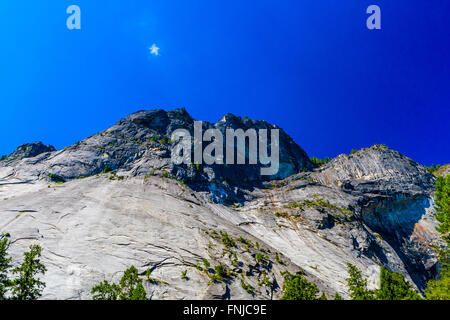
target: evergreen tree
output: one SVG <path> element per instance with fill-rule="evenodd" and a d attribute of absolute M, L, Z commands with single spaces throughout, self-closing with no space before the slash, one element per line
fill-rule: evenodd
<path fill-rule="evenodd" d="M 310 161 L 313 163 L 318 167 L 323 165 L 326 164 L 332 160 L 331 158 L 327 157 L 323 158 L 325 159 L 320 159 L 316 157 L 312 157 L 311 156 Z"/>
<path fill-rule="evenodd" d="M 130 300 L 147 300 L 146 293 L 145 289 L 141 281 L 136 286 L 132 293 Z"/>
<path fill-rule="evenodd" d="M 445 177 L 437 177 L 436 182 L 435 203 L 436 213 L 435 217 L 439 224 L 437 231 L 441 233 L 444 241 L 450 246 L 450 174 Z M 448 247 L 446 248 L 437 248 L 439 256 L 440 272 L 439 278 L 436 280 L 431 280 L 427 283 L 426 298 L 432 300 L 450 300 L 450 255 Z"/>
<path fill-rule="evenodd" d="M 389 272 L 385 267 L 381 267 L 380 274 L 380 289 L 376 291 L 376 296 L 377 300 L 420 300 L 421 298 L 417 291 L 413 289 L 413 287 L 405 281 L 403 276 L 399 273 L 393 273 Z"/>
<path fill-rule="evenodd" d="M 338 292 L 336 292 L 334 298 L 334 300 L 345 300 L 341 297 L 343 296 L 340 296 Z"/>
<path fill-rule="evenodd" d="M 324 164 L 324 161 L 315 157 L 311 157 L 313 158 L 309 158 L 311 159 L 309 160 L 317 166 L 320 166 Z"/>
<path fill-rule="evenodd" d="M 367 288 L 367 280 L 363 278 L 359 269 L 355 266 L 347 262 L 349 277 L 347 280 L 347 284 L 350 294 L 350 298 L 353 300 L 375 300 L 375 292 Z"/>
<path fill-rule="evenodd" d="M 138 271 L 134 266 L 132 266 L 124 272 L 124 275 L 120 281 L 121 293 L 119 297 L 120 300 L 145 300 L 146 296 L 145 291 L 142 284 L 142 279 L 139 278 Z"/>
<path fill-rule="evenodd" d="M 325 294 L 326 293 L 322 293 L 322 294 L 319 299 L 320 300 L 328 300 Z"/>
<path fill-rule="evenodd" d="M 12 299 L 17 300 L 34 300 L 40 297 L 45 286 L 45 284 L 37 278 L 38 275 L 46 273 L 46 267 L 41 262 L 40 260 L 42 248 L 38 245 L 30 245 L 30 252 L 25 252 L 23 263 L 12 271 L 13 274 L 18 274 L 18 277 L 12 281 Z"/>
<path fill-rule="evenodd" d="M 440 274 L 438 280 L 432 280 L 428 281 L 427 286 L 425 293 L 427 300 L 450 300 L 450 261 L 449 257 L 450 255 L 448 249 L 440 249 L 439 254 Z"/>
<path fill-rule="evenodd" d="M 7 254 L 7 250 L 9 246 L 9 242 L 7 238 L 5 236 L 4 238 L 0 240 L 0 300 L 2 300 L 6 299 L 6 293 L 8 288 L 11 284 L 9 279 L 8 278 L 8 270 L 10 267 L 10 263 L 11 259 L 9 258 Z"/>
<path fill-rule="evenodd" d="M 300 272 L 295 275 L 293 275 L 286 271 L 283 274 L 284 278 L 283 289 L 283 295 L 281 300 L 317 300 L 316 296 L 319 292 L 315 284 L 313 284 L 307 281 L 302 272 Z"/>
<path fill-rule="evenodd" d="M 433 164 L 433 165 L 429 167 L 425 167 L 430 173 L 434 173 L 439 170 L 442 166 L 440 165 Z"/>
<path fill-rule="evenodd" d="M 443 240 L 445 240 L 448 246 L 450 246 L 450 174 L 445 177 L 437 177 L 436 182 L 435 203 L 436 213 L 435 217 L 439 224 L 437 231 L 441 233 Z"/>
<path fill-rule="evenodd" d="M 120 294 L 120 288 L 121 287 L 116 284 L 111 284 L 107 281 L 106 280 L 93 287 L 91 291 L 93 301 L 94 300 L 117 300 Z"/>
<path fill-rule="evenodd" d="M 348 262 L 348 272 L 350 276 L 347 280 L 347 285 L 350 292 L 350 296 L 352 300 L 417 300 L 421 299 L 419 293 L 413 289 L 412 285 L 408 284 L 400 273 L 392 273 L 382 266 L 380 272 L 380 288 L 376 290 L 369 290 L 367 287 L 367 280 L 362 278 L 361 271 Z"/>
<path fill-rule="evenodd" d="M 123 276 L 118 284 L 113 283 L 111 284 L 107 281 L 103 281 L 103 282 L 93 287 L 91 291 L 92 296 L 93 300 L 146 300 L 146 292 L 142 283 L 142 279 L 139 278 L 138 270 L 133 266 L 125 271 Z"/>

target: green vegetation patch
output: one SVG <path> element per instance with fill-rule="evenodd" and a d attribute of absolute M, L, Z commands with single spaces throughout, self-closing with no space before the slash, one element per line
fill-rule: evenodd
<path fill-rule="evenodd" d="M 91 292 L 93 300 L 147 300 L 146 296 L 146 292 L 142 283 L 142 279 L 139 278 L 138 270 L 133 266 L 125 271 L 123 276 L 118 284 L 114 283 L 110 283 L 106 280 L 97 285 L 92 288 Z"/>
<path fill-rule="evenodd" d="M 332 159 L 328 157 L 326 157 L 323 159 L 315 158 L 317 157 L 314 157 L 310 158 L 310 161 L 318 167 L 323 165 L 329 163 Z"/>
<path fill-rule="evenodd" d="M 352 216 L 352 212 L 348 209 L 337 206 L 330 203 L 329 200 L 325 200 L 321 198 L 311 200 L 307 199 L 300 202 L 295 202 L 295 201 L 284 207 L 293 209 L 296 208 L 301 209 L 314 207 L 317 208 L 325 208 L 341 212 L 344 215 L 348 216 Z"/>
<path fill-rule="evenodd" d="M 39 280 L 45 273 L 47 270 L 41 261 L 41 256 L 42 248 L 38 245 L 32 245 L 29 247 L 29 251 L 24 253 L 24 258 L 22 263 L 16 267 L 12 269 L 11 260 L 7 252 L 10 246 L 9 233 L 0 234 L 0 300 L 35 300 L 41 297 L 43 289 L 45 288 L 45 283 Z M 15 275 L 14 279 L 9 277 Z"/>
<path fill-rule="evenodd" d="M 349 276 L 347 280 L 347 285 L 349 290 L 350 296 L 352 300 L 419 300 L 421 299 L 420 295 L 410 284 L 406 282 L 403 276 L 399 273 L 392 273 L 382 266 L 380 272 L 380 288 L 375 290 L 369 290 L 367 287 L 367 280 L 362 278 L 361 271 L 351 264 L 347 264 Z"/>
<path fill-rule="evenodd" d="M 308 281 L 304 276 L 304 272 L 302 271 L 294 275 L 286 271 L 282 274 L 284 278 L 283 287 L 283 295 L 281 300 L 317 300 L 316 296 L 318 295 L 319 291 L 316 285 Z"/>

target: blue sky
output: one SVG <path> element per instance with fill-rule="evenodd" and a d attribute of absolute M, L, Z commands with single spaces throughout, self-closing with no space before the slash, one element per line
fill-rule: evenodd
<path fill-rule="evenodd" d="M 0 154 L 8 154 L 24 142 L 40 141 L 61 148 L 107 128 L 129 113 L 144 109 L 185 107 L 195 119 L 216 122 L 227 112 L 275 123 L 284 129 L 310 156 L 331 157 L 377 143 L 383 143 L 426 165 L 450 162 L 450 32 L 448 16 L 450 4 L 447 0 L 417 1 L 346 0 L 246 1 L 240 0 L 218 1 L 205 0 L 123 1 L 111 0 L 81 1 L 69 0 L 39 1 L 3 0 L 0 4 L 0 135 Z M 371 31 L 366 28 L 366 8 L 373 3 L 381 6 L 382 30 Z M 82 29 L 69 31 L 66 26 L 66 8 L 73 3 L 81 7 Z M 160 48 L 158 57 L 149 53 L 153 43 Z"/>

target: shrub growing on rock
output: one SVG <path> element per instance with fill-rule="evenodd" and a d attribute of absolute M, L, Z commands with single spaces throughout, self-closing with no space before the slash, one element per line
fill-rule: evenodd
<path fill-rule="evenodd" d="M 146 296 L 146 292 L 143 286 L 142 281 L 139 277 L 138 270 L 133 266 L 125 271 L 123 276 L 118 284 L 113 283 L 111 284 L 106 280 L 97 285 L 92 288 L 91 292 L 93 300 L 147 300 Z"/>

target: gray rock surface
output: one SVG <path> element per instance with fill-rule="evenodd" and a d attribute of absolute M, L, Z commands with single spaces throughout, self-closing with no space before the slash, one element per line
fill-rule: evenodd
<path fill-rule="evenodd" d="M 39 155 L 43 153 L 51 152 L 56 151 L 54 147 L 50 145 L 45 145 L 41 142 L 37 142 L 33 143 L 26 143 L 18 147 L 17 150 L 8 156 L 6 156 L 1 160 L 10 165 L 15 161 L 20 160 L 26 158 L 31 158 Z"/>
<path fill-rule="evenodd" d="M 268 180 L 258 175 L 260 166 L 176 166 L 170 162 L 170 151 L 175 145 L 167 139 L 177 127 L 192 130 L 193 120 L 183 108 L 172 111 L 155 110 L 138 112 L 121 120 L 115 126 L 59 151 L 47 150 L 34 156 L 0 162 L 0 232 L 10 232 L 12 256 L 16 262 L 31 243 L 39 243 L 43 248 L 43 260 L 46 266 L 44 299 L 89 299 L 92 286 L 105 279 L 117 281 L 125 269 L 134 264 L 143 275 L 150 268 L 153 281 L 144 282 L 150 298 L 157 299 L 276 299 L 281 296 L 282 272 L 304 270 L 308 278 L 331 298 L 336 291 L 348 298 L 345 284 L 347 262 L 355 264 L 369 280 L 372 287 L 377 286 L 380 265 L 402 274 L 420 289 L 434 273 L 436 260 L 432 248 L 433 243 L 439 242 L 433 206 L 434 176 L 417 163 L 395 151 L 379 145 L 348 155 L 341 155 L 322 167 L 314 169 L 306 153 L 282 130 L 280 134 L 280 150 L 282 169 L 279 175 Z M 204 123 L 206 128 L 273 128 L 268 122 L 245 119 L 228 114 L 216 124 Z M 199 270 L 198 265 L 204 266 L 203 259 L 207 259 L 213 268 L 222 263 L 231 274 L 219 283 L 210 283 L 212 271 Z M 245 285 L 252 287 L 252 295 L 244 289 Z M 235 240 L 230 246 L 225 234 Z M 182 279 L 181 271 L 187 271 L 187 279 Z"/>
<path fill-rule="evenodd" d="M 436 173 L 436 175 L 445 177 L 446 176 L 450 174 L 450 164 L 449 164 L 442 166 Z"/>

